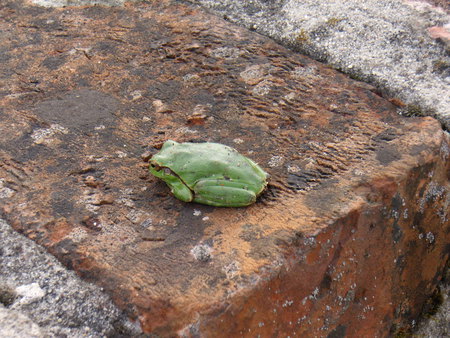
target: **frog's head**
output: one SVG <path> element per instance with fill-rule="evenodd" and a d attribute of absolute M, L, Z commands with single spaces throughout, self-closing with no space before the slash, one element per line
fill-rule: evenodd
<path fill-rule="evenodd" d="M 188 202 L 192 201 L 193 195 L 191 191 L 175 172 L 171 170 L 168 159 L 172 158 L 174 156 L 171 153 L 172 148 L 178 144 L 178 143 L 174 141 L 168 140 L 164 144 L 160 151 L 151 158 L 149 162 L 149 171 L 155 176 L 161 179 L 168 184 L 171 189 L 172 193 L 177 197 L 182 200 Z"/>
<path fill-rule="evenodd" d="M 171 140 L 167 140 L 163 145 L 158 153 L 152 156 L 152 157 L 149 161 L 149 171 L 154 175 L 159 178 L 163 179 L 165 181 L 170 178 L 176 176 L 168 167 L 166 162 L 169 154 L 170 156 L 170 151 L 174 146 L 178 144 L 177 142 Z"/>
<path fill-rule="evenodd" d="M 163 166 L 159 163 L 158 163 L 157 159 L 152 158 L 149 163 L 149 171 L 155 176 L 164 180 L 170 177 L 170 176 L 174 176 L 171 170 L 170 169 Z"/>
<path fill-rule="evenodd" d="M 168 183 L 174 180 L 175 179 L 179 180 L 179 179 L 176 173 L 175 173 L 169 168 L 165 165 L 164 157 L 158 156 L 160 154 L 156 154 L 150 159 L 149 164 L 149 171 L 155 176 L 163 180 Z"/>

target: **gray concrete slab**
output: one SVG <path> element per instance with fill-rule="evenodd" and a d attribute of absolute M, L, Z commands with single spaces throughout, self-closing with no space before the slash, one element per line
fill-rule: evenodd
<path fill-rule="evenodd" d="M 433 27 L 445 27 L 450 31 L 450 17 L 445 11 L 424 2 L 414 1 L 388 0 L 345 1 L 285 0 L 268 1 L 258 0 L 249 1 L 229 0 L 192 0 L 231 21 L 268 36 L 281 43 L 321 61 L 325 62 L 357 79 L 376 85 L 388 97 L 397 97 L 405 103 L 401 113 L 436 116 L 449 130 L 450 126 L 450 58 L 448 42 L 431 38 L 428 30 Z"/>
<path fill-rule="evenodd" d="M 127 336 L 138 335 L 140 331 L 138 324 L 134 324 L 127 320 L 100 288 L 80 280 L 73 272 L 66 269 L 56 259 L 40 246 L 16 232 L 4 221 L 0 220 L 0 337 L 93 337 L 110 336 L 120 334 Z"/>

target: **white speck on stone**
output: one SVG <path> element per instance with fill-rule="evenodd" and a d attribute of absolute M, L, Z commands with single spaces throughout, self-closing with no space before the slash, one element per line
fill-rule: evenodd
<path fill-rule="evenodd" d="M 307 237 L 309 238 L 305 238 L 303 242 L 304 242 L 305 245 L 311 245 L 315 244 L 316 240 L 314 237 Z"/>
<path fill-rule="evenodd" d="M 357 176 L 361 176 L 365 173 L 363 171 L 359 169 L 355 169 L 354 171 L 353 169 L 353 174 Z"/>
<path fill-rule="evenodd" d="M 68 238 L 72 240 L 73 242 L 78 243 L 82 241 L 88 237 L 89 235 L 87 231 L 84 228 L 80 227 L 76 227 L 71 231 L 67 237 Z"/>
<path fill-rule="evenodd" d="M 97 126 L 93 129 L 98 130 L 104 130 L 106 127 L 104 125 L 100 125 L 98 126 Z"/>
<path fill-rule="evenodd" d="M 300 171 L 300 168 L 296 165 L 289 165 L 287 169 L 289 173 L 296 173 Z"/>
<path fill-rule="evenodd" d="M 435 239 L 435 237 L 433 233 L 432 232 L 428 232 L 426 235 L 426 239 L 429 243 L 433 243 Z"/>
<path fill-rule="evenodd" d="M 211 254 L 213 249 L 207 244 L 200 244 L 193 247 L 190 252 L 194 257 L 197 260 L 202 262 L 206 262 L 210 260 L 212 256 Z"/>
<path fill-rule="evenodd" d="M 236 261 L 233 261 L 222 268 L 222 270 L 226 275 L 228 279 L 230 279 L 237 275 L 240 269 L 240 263 Z"/>
<path fill-rule="evenodd" d="M 316 287 L 312 293 L 309 297 L 311 299 L 317 299 L 317 297 L 319 294 L 319 289 Z"/>
<path fill-rule="evenodd" d="M 408 209 L 406 208 L 403 213 L 403 218 L 406 219 L 408 218 Z"/>
<path fill-rule="evenodd" d="M 196 209 L 194 209 L 193 214 L 195 216 L 200 216 L 201 215 L 201 211 Z"/>
<path fill-rule="evenodd" d="M 15 192 L 14 190 L 4 186 L 4 179 L 0 179 L 0 199 L 6 198 L 10 198 Z"/>
<path fill-rule="evenodd" d="M 53 142 L 54 140 L 54 136 L 60 134 L 67 134 L 69 131 L 65 128 L 60 125 L 56 124 L 52 124 L 49 128 L 43 128 L 35 129 L 31 135 L 31 137 L 34 141 L 35 144 L 47 144 L 47 145 Z"/>
<path fill-rule="evenodd" d="M 259 322 L 258 325 L 259 327 L 263 327 L 264 326 L 264 322 Z"/>
<path fill-rule="evenodd" d="M 252 92 L 254 95 L 261 96 L 267 95 L 269 93 L 271 89 L 271 82 L 267 80 L 265 80 L 261 82 L 252 89 Z"/>
<path fill-rule="evenodd" d="M 18 301 L 22 304 L 29 304 L 34 302 L 45 296 L 45 294 L 44 290 L 40 287 L 38 283 L 32 283 L 30 284 L 18 286 L 15 290 L 17 295 L 23 297 Z"/>
<path fill-rule="evenodd" d="M 182 128 L 178 128 L 176 131 L 177 134 L 195 134 L 198 132 L 195 130 L 193 130 L 187 127 L 180 127 Z"/>
<path fill-rule="evenodd" d="M 204 221 L 208 221 L 210 218 L 207 216 L 206 216 L 201 219 Z"/>
<path fill-rule="evenodd" d="M 165 103 L 161 100 L 157 99 L 153 101 L 152 100 L 152 104 L 155 109 L 156 112 L 160 112 L 164 110 L 166 107 Z"/>
<path fill-rule="evenodd" d="M 183 81 L 187 81 L 194 80 L 200 78 L 200 76 L 196 74 L 185 74 L 187 75 L 183 76 Z"/>
<path fill-rule="evenodd" d="M 440 153 L 444 161 L 445 161 L 449 158 L 450 154 L 450 147 L 448 143 L 446 142 L 442 142 L 440 149 Z M 450 77 L 448 77 L 449 79 L 450 80 Z M 450 81 L 448 82 L 450 83 Z"/>
<path fill-rule="evenodd" d="M 238 58 L 240 55 L 244 54 L 244 51 L 238 48 L 230 47 L 218 47 L 220 48 L 213 49 L 210 53 L 211 56 L 219 58 L 227 59 L 229 60 Z"/>
<path fill-rule="evenodd" d="M 285 99 L 289 101 L 290 101 L 294 99 L 295 99 L 296 95 L 294 92 L 292 92 L 284 96 Z"/>
<path fill-rule="evenodd" d="M 282 165 L 284 161 L 284 158 L 282 156 L 276 155 L 274 156 L 272 156 L 268 163 L 268 166 L 271 167 L 277 167 Z"/>
<path fill-rule="evenodd" d="M 152 219 L 148 217 L 151 215 L 147 213 L 140 210 L 132 209 L 126 216 L 126 218 L 131 221 L 131 222 L 136 224 L 139 223 L 142 225 L 145 221 L 146 226 L 150 226 L 152 223 Z"/>
<path fill-rule="evenodd" d="M 121 151 L 117 151 L 115 152 L 118 157 L 120 158 L 124 158 L 128 156 L 127 153 Z"/>
<path fill-rule="evenodd" d="M 254 84 L 258 83 L 262 79 L 265 74 L 264 67 L 260 65 L 254 65 L 247 67 L 245 70 L 240 73 L 240 75 L 244 82 L 248 84 Z"/>
<path fill-rule="evenodd" d="M 243 140 L 239 138 L 235 138 L 234 140 L 233 138 L 233 142 L 237 144 L 241 144 L 244 143 L 244 140 Z"/>
<path fill-rule="evenodd" d="M 294 77 L 302 78 L 307 77 L 315 77 L 319 78 L 320 77 L 318 74 L 318 68 L 315 66 L 311 66 L 309 67 L 296 67 L 293 71 L 292 73 Z"/>
<path fill-rule="evenodd" d="M 130 94 L 132 97 L 133 102 L 135 100 L 136 100 L 140 99 L 142 96 L 142 91 L 138 90 L 136 90 L 130 93 Z"/>
<path fill-rule="evenodd" d="M 434 202 L 438 200 L 444 195 L 446 191 L 445 187 L 439 185 L 435 182 L 433 181 L 427 185 L 426 191 L 424 195 L 419 201 L 419 210 L 422 214 L 425 210 L 425 207 L 428 202 L 432 201 Z"/>
<path fill-rule="evenodd" d="M 151 118 L 147 116 L 144 116 L 142 119 L 143 122 L 147 122 L 151 120 Z"/>
<path fill-rule="evenodd" d="M 131 197 L 133 193 L 133 189 L 131 188 L 121 189 L 121 194 L 117 201 L 119 203 L 129 207 L 133 207 L 135 204 L 132 198 Z"/>
<path fill-rule="evenodd" d="M 282 307 L 286 307 L 290 306 L 295 302 L 292 300 L 286 300 L 282 305 Z"/>
<path fill-rule="evenodd" d="M 144 228 L 149 228 L 151 225 L 152 227 L 153 221 L 151 218 L 148 218 L 146 219 L 139 225 Z"/>

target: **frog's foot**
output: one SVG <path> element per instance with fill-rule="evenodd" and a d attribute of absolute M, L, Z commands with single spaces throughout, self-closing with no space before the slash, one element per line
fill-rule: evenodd
<path fill-rule="evenodd" d="M 256 196 L 254 192 L 246 189 L 248 185 L 242 183 L 229 181 L 230 180 L 219 180 L 215 179 L 213 180 L 205 180 L 197 182 L 194 188 L 194 197 L 193 201 L 198 203 L 222 207 L 235 207 L 248 206 L 256 201 Z"/>

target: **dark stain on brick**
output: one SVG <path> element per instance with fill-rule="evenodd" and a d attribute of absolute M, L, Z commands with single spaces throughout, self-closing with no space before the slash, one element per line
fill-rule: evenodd
<path fill-rule="evenodd" d="M 406 256 L 405 255 L 401 255 L 396 258 L 396 268 L 398 269 L 398 273 L 401 274 L 401 273 L 406 266 L 407 264 L 406 260 Z"/>
<path fill-rule="evenodd" d="M 1 304 L 7 308 L 14 304 L 15 301 L 18 296 L 13 288 L 9 287 L 9 286 L 4 284 L 0 284 L 0 304 Z"/>
<path fill-rule="evenodd" d="M 400 153 L 395 145 L 385 145 L 378 150 L 377 153 L 376 157 L 379 162 L 384 165 L 387 165 L 394 161 L 401 159 L 401 153 Z"/>
<path fill-rule="evenodd" d="M 346 337 L 346 333 L 347 327 L 346 325 L 338 325 L 336 328 L 327 335 L 327 338 L 344 338 Z"/>
<path fill-rule="evenodd" d="M 317 188 L 309 193 L 306 197 L 305 202 L 311 209 L 316 211 L 319 214 L 328 209 L 332 206 L 339 203 L 339 197 L 336 193 L 335 187 L 338 182 L 335 178 L 329 178 L 333 174 L 321 173 L 318 175 L 323 175 L 325 179 L 321 182 L 320 189 Z M 319 180 L 317 178 L 311 182 L 316 182 Z"/>
<path fill-rule="evenodd" d="M 114 113 L 118 108 L 118 101 L 110 95 L 95 90 L 85 89 L 80 89 L 65 94 L 54 99 L 43 101 L 37 104 L 34 110 L 35 113 L 49 123 L 58 123 L 65 127 L 74 128 L 80 128 L 93 129 L 100 124 L 107 125 L 112 123 L 114 117 Z"/>
<path fill-rule="evenodd" d="M 76 192 L 71 188 L 66 186 L 64 190 L 55 191 L 51 195 L 52 207 L 55 214 L 57 216 L 71 217 L 74 213 L 74 207 L 73 200 L 69 197 L 72 189 L 72 194 Z"/>
<path fill-rule="evenodd" d="M 324 275 L 324 276 L 320 284 L 320 289 L 323 290 L 329 290 L 331 286 L 332 282 L 332 278 L 328 272 Z"/>
<path fill-rule="evenodd" d="M 242 240 L 249 242 L 256 240 L 262 237 L 263 233 L 263 232 L 259 225 L 253 224 L 247 224 L 243 226 L 239 236 Z"/>
<path fill-rule="evenodd" d="M 398 137 L 398 133 L 396 129 L 392 128 L 390 128 L 385 130 L 373 137 L 373 140 L 376 142 L 389 142 L 397 138 Z"/>
<path fill-rule="evenodd" d="M 399 225 L 397 220 L 395 220 L 393 225 L 392 236 L 394 243 L 398 243 L 402 237 L 403 235 L 403 231 Z"/>
<path fill-rule="evenodd" d="M 5 48 L 0 48 L 0 62 L 5 62 L 9 60 L 12 56 L 8 54 L 8 50 Z M 0 71 L 4 72 L 7 71 L 3 69 Z"/>
<path fill-rule="evenodd" d="M 398 193 L 392 198 L 391 203 L 392 212 L 400 213 L 401 210 L 403 206 L 403 200 L 400 194 Z"/>
<path fill-rule="evenodd" d="M 61 56 L 50 56 L 43 60 L 42 65 L 43 66 L 49 69 L 54 70 L 61 66 L 62 65 L 66 62 L 66 58 L 64 56 L 60 55 Z"/>
<path fill-rule="evenodd" d="M 80 255 L 77 251 L 78 247 L 77 244 L 70 239 L 63 239 L 48 248 L 48 250 L 60 260 L 68 269 L 73 270 L 74 266 L 77 262 L 82 260 L 83 256 Z"/>
<path fill-rule="evenodd" d="M 413 156 L 416 156 L 425 151 L 428 150 L 426 145 L 422 145 L 424 144 L 420 145 L 415 145 L 415 146 L 411 148 L 410 154 Z"/>

